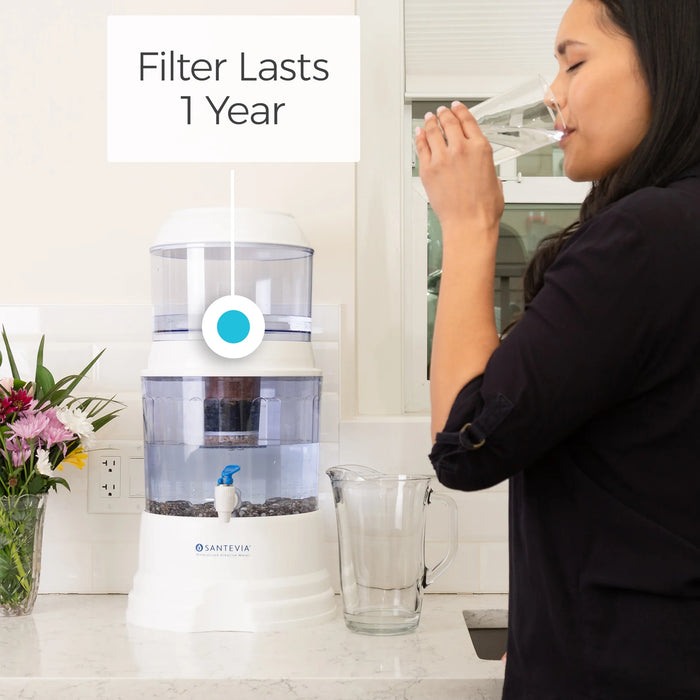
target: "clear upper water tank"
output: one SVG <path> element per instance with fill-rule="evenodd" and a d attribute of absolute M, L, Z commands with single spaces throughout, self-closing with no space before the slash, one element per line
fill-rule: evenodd
<path fill-rule="evenodd" d="M 177 210 L 167 219 L 151 249 L 152 273 L 152 297 L 154 308 L 154 340 L 201 338 L 201 321 L 205 310 L 215 299 L 234 293 L 254 300 L 265 317 L 265 340 L 286 340 L 309 341 L 311 329 L 312 250 L 292 216 L 277 212 L 249 209 L 235 209 L 235 290 L 231 290 L 230 210 L 226 208 Z"/>

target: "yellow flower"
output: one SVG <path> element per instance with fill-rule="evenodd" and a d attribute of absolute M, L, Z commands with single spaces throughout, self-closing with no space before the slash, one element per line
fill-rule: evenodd
<path fill-rule="evenodd" d="M 88 459 L 88 455 L 81 445 L 79 446 L 64 459 L 56 468 L 63 471 L 63 464 L 71 464 L 77 468 L 82 470 Z"/>

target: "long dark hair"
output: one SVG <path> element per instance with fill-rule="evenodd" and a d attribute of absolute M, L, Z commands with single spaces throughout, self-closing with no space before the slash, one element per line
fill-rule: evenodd
<path fill-rule="evenodd" d="M 643 77 L 649 90 L 651 101 L 651 119 L 648 131 L 637 147 L 622 164 L 595 183 L 580 209 L 578 220 L 565 229 L 542 239 L 525 273 L 523 281 L 525 305 L 531 302 L 543 285 L 544 275 L 564 244 L 582 224 L 610 204 L 643 187 L 654 185 L 664 186 L 700 160 L 700 82 L 697 77 L 700 70 L 700 42 L 698 38 L 700 23 L 700 0 L 589 0 L 601 4 L 601 20 L 604 26 L 628 36 L 634 43 Z"/>

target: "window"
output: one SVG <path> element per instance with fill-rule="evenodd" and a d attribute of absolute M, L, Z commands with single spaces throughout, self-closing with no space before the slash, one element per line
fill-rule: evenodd
<path fill-rule="evenodd" d="M 486 98 L 538 73 L 548 78 L 556 66 L 551 50 L 559 21 L 570 0 L 545 0 L 535 8 L 510 1 L 506 12 L 500 2 L 489 4 L 450 0 L 386 0 L 358 0 L 356 6 L 364 27 L 372 30 L 362 32 L 362 153 L 357 168 L 356 241 L 356 302 L 345 310 L 350 342 L 344 342 L 344 369 L 343 415 L 365 419 L 373 425 L 383 416 L 393 425 L 396 418 L 410 417 L 404 438 L 410 442 L 417 434 L 413 426 L 424 423 L 429 411 L 427 364 L 427 316 L 426 291 L 428 206 L 417 177 L 412 177 L 413 103 L 429 100 L 435 105 L 457 98 Z M 578 203 L 584 198 L 586 186 L 576 186 L 561 177 L 529 177 L 523 167 L 522 183 L 505 182 L 508 202 L 529 204 Z M 516 162 L 509 173 L 501 167 L 501 176 L 516 177 Z M 422 104 L 416 111 L 421 118 L 425 110 Z"/>

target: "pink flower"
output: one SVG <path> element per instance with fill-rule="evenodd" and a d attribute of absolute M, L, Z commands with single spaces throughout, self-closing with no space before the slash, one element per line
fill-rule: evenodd
<path fill-rule="evenodd" d="M 0 391 L 0 396 L 10 394 L 13 388 L 14 384 L 14 378 L 10 377 L 6 377 L 1 379 L 0 380 L 0 388 L 5 391 Z"/>
<path fill-rule="evenodd" d="M 44 428 L 39 436 L 41 440 L 45 441 L 47 451 L 53 445 L 75 439 L 76 435 L 63 424 L 57 416 L 56 409 L 52 407 L 46 410 L 43 415 L 47 416 L 49 421 L 46 427 Z M 63 450 L 65 455 L 65 444 Z"/>
<path fill-rule="evenodd" d="M 10 452 L 13 464 L 15 467 L 23 465 L 30 457 L 32 453 L 32 449 L 24 439 L 18 439 L 16 435 L 7 440 L 6 445 Z"/>
<path fill-rule="evenodd" d="M 27 448 L 17 451 L 11 451 L 11 455 L 14 467 L 23 466 L 29 458 L 31 454 L 31 450 Z"/>
<path fill-rule="evenodd" d="M 50 418 L 44 413 L 35 414 L 26 412 L 9 426 L 11 431 L 17 436 L 26 440 L 30 440 L 39 437 L 44 430 L 46 429 L 50 422 Z"/>

